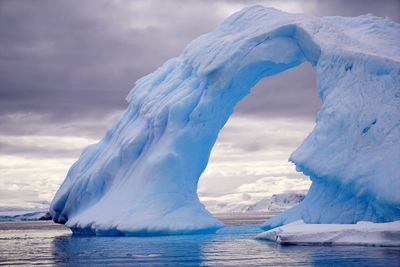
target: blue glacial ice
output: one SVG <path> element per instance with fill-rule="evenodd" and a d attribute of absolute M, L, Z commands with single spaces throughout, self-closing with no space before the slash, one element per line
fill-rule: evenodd
<path fill-rule="evenodd" d="M 300 14 L 290 14 L 260 6 L 254 6 L 236 13 L 227 19 L 215 30 L 192 41 L 180 56 L 167 61 L 162 67 L 137 81 L 127 98 L 128 108 L 111 127 L 100 142 L 85 149 L 76 163 L 72 166 L 52 202 L 50 210 L 55 222 L 64 223 L 75 232 L 102 235 L 156 235 L 213 232 L 223 224 L 213 217 L 200 202 L 197 193 L 198 180 L 207 165 L 210 153 L 219 133 L 239 101 L 249 94 L 253 86 L 262 78 L 273 75 L 307 62 L 312 64 L 317 74 L 317 90 L 323 104 L 317 115 L 315 128 L 290 158 L 298 170 L 311 177 L 312 187 L 303 202 L 266 222 L 263 227 L 267 229 L 301 219 L 307 223 L 353 223 L 360 221 L 386 222 L 400 219 L 400 26 L 389 19 L 367 15 L 353 18 L 337 17 L 316 17 Z"/>

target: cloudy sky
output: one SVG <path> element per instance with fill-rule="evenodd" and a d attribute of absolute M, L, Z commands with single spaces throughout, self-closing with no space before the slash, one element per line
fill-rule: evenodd
<path fill-rule="evenodd" d="M 0 0 L 0 208 L 11 207 L 33 208 L 47 205 L 83 147 L 100 139 L 110 124 L 127 106 L 125 98 L 137 79 L 151 72 L 168 59 L 177 56 L 192 39 L 215 28 L 224 18 L 246 6 L 257 4 L 274 7 L 285 11 L 318 15 L 339 15 L 354 16 L 367 13 L 388 17 L 400 22 L 400 1 L 297 0 L 289 1 L 276 0 L 262 1 L 180 1 L 156 0 L 152 1 L 90 0 L 77 1 L 41 0 L 34 1 Z M 242 190 L 252 191 L 263 187 L 269 195 L 268 182 L 281 177 L 283 182 L 272 188 L 275 193 L 293 190 L 306 190 L 309 184 L 307 178 L 297 174 L 287 158 L 313 128 L 314 117 L 320 106 L 320 102 L 315 93 L 315 74 L 308 64 L 260 82 L 249 96 L 239 104 L 231 118 L 223 130 L 213 151 L 209 165 L 200 180 L 199 190 L 202 196 L 216 196 Z"/>

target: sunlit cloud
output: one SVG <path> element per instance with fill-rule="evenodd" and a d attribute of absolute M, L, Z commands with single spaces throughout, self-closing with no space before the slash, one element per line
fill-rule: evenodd
<path fill-rule="evenodd" d="M 1 196 L 0 207 L 7 207 L 11 206 L 16 207 L 41 207 L 46 206 L 51 199 L 56 190 L 65 176 L 68 169 L 76 159 L 72 158 L 65 159 L 59 158 L 50 159 L 36 158 L 26 158 L 19 156 L 0 155 L 0 180 Z"/>
<path fill-rule="evenodd" d="M 211 154 L 210 160 L 205 172 L 201 175 L 198 192 L 202 195 L 213 195 L 224 194 L 232 192 L 243 183 L 251 183 L 263 177 L 281 177 L 281 179 L 299 179 L 308 180 L 308 178 L 297 172 L 294 165 L 287 161 L 290 155 L 302 142 L 313 128 L 314 123 L 312 118 L 306 118 L 302 119 L 294 118 L 265 118 L 232 116 L 221 132 Z"/>

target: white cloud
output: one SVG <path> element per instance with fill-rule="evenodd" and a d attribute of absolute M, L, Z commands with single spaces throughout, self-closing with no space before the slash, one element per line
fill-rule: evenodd
<path fill-rule="evenodd" d="M 309 188 L 311 183 L 310 180 L 300 179 L 288 179 L 288 177 L 283 176 L 281 177 L 266 177 L 259 179 L 252 183 L 243 184 L 234 191 L 242 193 L 261 193 L 265 196 L 270 196 L 274 194 L 278 194 L 283 193 L 288 191 L 301 192 L 307 191 Z"/>
<path fill-rule="evenodd" d="M 97 140 L 93 139 L 73 136 L 61 136 L 23 135 L 9 136 L 11 135 L 0 135 L 0 143 L 1 143 L 13 146 L 32 147 L 39 149 L 55 149 L 74 150 L 79 149 L 79 151 L 83 147 L 96 142 Z"/>
<path fill-rule="evenodd" d="M 0 207 L 6 207 L 41 208 L 47 205 L 63 180 L 69 168 L 77 158 L 81 150 L 89 144 L 96 141 L 92 139 L 70 136 L 63 137 L 59 136 L 10 136 L 0 135 L 0 143 L 8 145 L 14 149 L 17 147 L 28 150 L 35 150 L 35 156 L 23 153 L 6 154 L 0 153 L 0 186 L 1 190 Z M 42 150 L 68 151 L 72 149 L 74 156 L 67 156 L 59 155 L 52 157 L 39 153 Z"/>
<path fill-rule="evenodd" d="M 310 118 L 277 118 L 261 119 L 258 117 L 240 117 L 232 116 L 221 132 L 211 154 L 209 163 L 199 182 L 199 193 L 203 195 L 218 195 L 230 193 L 242 184 L 253 183 L 263 177 L 263 183 L 268 184 L 268 179 L 271 179 L 271 183 L 276 183 L 275 177 L 279 177 L 282 182 L 279 186 L 281 191 L 291 190 L 292 182 L 287 180 L 296 179 L 307 181 L 308 178 L 296 172 L 294 165 L 287 161 L 290 155 L 302 142 L 314 127 L 314 121 Z"/>

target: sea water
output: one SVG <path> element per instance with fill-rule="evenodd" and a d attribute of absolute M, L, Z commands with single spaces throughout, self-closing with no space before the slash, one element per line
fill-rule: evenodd
<path fill-rule="evenodd" d="M 255 235 L 261 232 L 259 224 L 228 226 L 221 229 L 215 234 L 147 237 L 114 237 L 72 236 L 70 231 L 62 225 L 58 225 L 48 221 L 31 221 L 29 222 L 0 222 L 0 265 L 15 265 L 70 266 L 213 266 L 386 266 L 400 266 L 400 248 L 377 247 L 341 246 L 282 246 L 268 242 L 254 239 Z M 241 222 L 236 215 L 235 223 Z"/>

